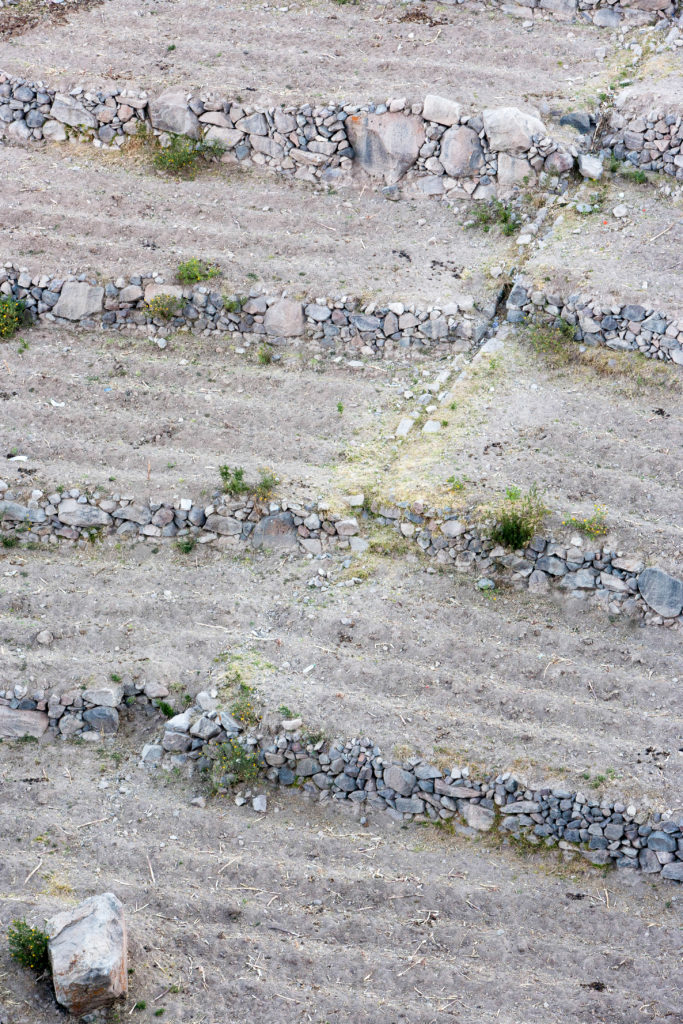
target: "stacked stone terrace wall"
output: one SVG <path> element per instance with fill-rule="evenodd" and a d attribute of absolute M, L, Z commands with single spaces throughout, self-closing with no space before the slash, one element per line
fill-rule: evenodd
<path fill-rule="evenodd" d="M 294 503 L 283 500 L 261 502 L 215 493 L 210 505 L 195 503 L 188 497 L 166 502 L 136 501 L 133 496 L 90 494 L 75 489 L 47 494 L 35 489 L 29 497 L 15 494 L 0 480 L 0 531 L 5 538 L 15 537 L 20 544 L 56 545 L 64 542 L 85 545 L 106 536 L 147 540 L 151 543 L 190 538 L 199 543 L 231 548 L 244 544 L 252 548 L 321 558 L 336 553 L 361 553 L 369 547 L 361 532 L 372 522 L 391 527 L 442 566 L 452 566 L 458 571 L 481 575 L 485 586 L 494 586 L 495 582 L 542 592 L 557 588 L 575 600 L 592 601 L 612 615 L 624 615 L 649 624 L 680 626 L 683 621 L 683 583 L 657 567 L 647 568 L 641 559 L 603 548 L 549 537 L 534 537 L 526 549 L 514 553 L 494 544 L 474 517 L 448 509 L 429 508 L 420 503 L 391 506 L 376 505 L 358 516 L 334 513 L 326 502 Z M 329 585 L 324 576 L 315 576 L 310 583 L 313 588 Z"/>
<path fill-rule="evenodd" d="M 296 299 L 269 295 L 253 291 L 248 297 L 222 294 L 209 284 L 182 288 L 165 282 L 161 275 L 139 274 L 104 284 L 89 276 L 58 278 L 29 272 L 8 262 L 0 271 L 0 293 L 25 302 L 29 318 L 42 324 L 139 333 L 163 338 L 178 330 L 232 336 L 241 344 L 306 342 L 327 353 L 338 352 L 391 359 L 425 351 L 437 353 L 465 351 L 477 345 L 495 325 L 495 308 L 477 310 L 470 295 L 440 306 L 423 309 L 399 302 L 361 306 L 351 297 Z M 683 365 L 683 318 L 634 303 L 607 304 L 579 294 L 566 297 L 535 288 L 523 275 L 519 275 L 507 300 L 507 321 L 520 324 L 532 320 L 573 325 L 576 341 L 589 345 L 604 345 L 615 350 L 636 351 L 648 357 Z M 155 314 L 149 303 L 169 297 L 173 305 L 168 319 Z"/>
<path fill-rule="evenodd" d="M 636 351 L 647 357 L 683 365 L 683 317 L 676 317 L 639 304 L 610 304 L 577 294 L 564 298 L 559 294 L 548 293 L 535 287 L 527 278 L 519 276 L 506 302 L 508 322 L 521 324 L 531 321 L 557 326 L 564 322 L 573 326 L 575 340 L 588 346 L 603 345 L 616 351 Z"/>
<path fill-rule="evenodd" d="M 262 779 L 279 786 L 296 787 L 316 801 L 353 804 L 365 821 L 368 813 L 383 812 L 400 824 L 450 822 L 459 832 L 472 836 L 495 829 L 512 839 L 583 856 L 593 864 L 662 875 L 665 879 L 683 882 L 683 816 L 680 811 L 650 814 L 633 806 L 558 788 L 527 785 L 508 772 L 473 779 L 467 767 L 445 771 L 416 756 L 400 762 L 386 759 L 369 738 L 309 740 L 301 719 L 278 720 L 274 728 L 248 725 L 221 708 L 216 691 L 202 691 L 188 709 L 167 719 L 159 738 L 144 745 L 140 759 L 149 769 L 191 769 L 211 775 L 219 795 L 227 795 L 235 783 L 229 755 L 237 746 L 254 759 Z M 166 686 L 126 675 L 118 682 L 87 689 L 27 693 L 24 685 L 0 692 L 0 734 L 9 739 L 40 738 L 48 732 L 60 738 L 96 742 L 117 732 L 120 718 L 132 704 L 151 705 L 169 695 Z M 236 802 L 244 805 L 250 797 L 255 811 L 266 811 L 267 796 L 237 791 Z"/>
<path fill-rule="evenodd" d="M 654 24 L 661 20 L 669 21 L 681 15 L 681 7 L 678 0 L 519 0 L 518 4 L 509 0 L 485 0 L 485 7 L 500 9 L 514 16 L 532 20 L 549 17 L 564 21 L 578 20 L 591 23 L 597 27 L 613 28 Z M 445 6 L 459 6 L 471 0 L 440 0 Z"/>
<path fill-rule="evenodd" d="M 486 200 L 496 193 L 496 185 L 506 189 L 523 182 L 532 183 L 541 172 L 559 177 L 573 168 L 575 154 L 549 136 L 542 121 L 513 107 L 489 109 L 479 113 L 466 113 L 458 102 L 431 95 L 416 104 L 403 97 L 364 105 L 330 103 L 326 105 L 257 109 L 211 94 L 190 95 L 186 90 L 173 89 L 156 98 L 126 90 L 89 91 L 77 87 L 66 95 L 43 84 L 0 73 L 0 130 L 16 142 L 64 141 L 70 136 L 91 138 L 99 146 L 119 146 L 145 128 L 167 142 L 171 133 L 215 144 L 222 149 L 222 162 L 265 166 L 303 181 L 337 183 L 358 165 L 391 188 L 410 171 L 408 181 L 426 195 L 464 195 Z"/>
<path fill-rule="evenodd" d="M 617 159 L 628 161 L 641 170 L 662 172 L 683 182 L 683 97 L 672 95 L 666 106 L 662 105 L 639 110 L 625 106 L 612 112 L 607 131 L 601 141 L 604 148 L 609 149 Z"/>
<path fill-rule="evenodd" d="M 466 296 L 439 307 L 422 308 L 398 302 L 360 305 L 351 297 L 295 299 L 264 294 L 252 289 L 249 296 L 225 295 L 208 285 L 184 287 L 166 283 L 161 275 L 139 274 L 102 285 L 93 276 L 83 275 L 66 279 L 33 274 L 8 262 L 0 271 L 0 293 L 24 302 L 31 319 L 40 323 L 112 331 L 130 331 L 163 336 L 183 329 L 195 332 L 218 333 L 267 342 L 304 338 L 329 351 L 349 348 L 365 355 L 389 355 L 396 350 L 442 346 L 457 352 L 480 340 L 487 327 L 483 314 L 475 310 L 473 298 Z M 170 302 L 169 315 L 154 315 L 154 301 Z"/>

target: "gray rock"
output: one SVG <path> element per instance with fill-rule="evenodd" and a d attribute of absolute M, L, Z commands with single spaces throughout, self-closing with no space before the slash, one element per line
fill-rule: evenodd
<path fill-rule="evenodd" d="M 12 709 L 4 705 L 0 705 L 0 738 L 12 740 L 21 738 L 27 735 L 38 739 L 44 734 L 49 724 L 48 714 L 40 711 Z"/>
<path fill-rule="evenodd" d="M 656 852 L 648 848 L 644 848 L 639 851 L 638 857 L 640 868 L 644 873 L 660 873 L 662 866 L 657 857 Z"/>
<path fill-rule="evenodd" d="M 59 299 L 52 311 L 55 316 L 77 321 L 101 312 L 104 294 L 104 289 L 99 286 L 93 286 L 85 282 L 66 281 L 63 287 Z"/>
<path fill-rule="evenodd" d="M 187 136 L 193 139 L 200 139 L 200 127 L 198 117 L 189 109 L 187 92 L 179 87 L 167 91 L 157 98 L 150 101 L 148 106 L 150 119 L 153 126 L 159 130 Z"/>
<path fill-rule="evenodd" d="M 147 764 L 152 764 L 160 762 L 164 752 L 164 750 L 162 746 L 158 744 L 145 744 L 142 749 L 141 760 Z"/>
<path fill-rule="evenodd" d="M 72 97 L 57 92 L 50 111 L 50 117 L 55 121 L 75 127 L 96 128 L 98 123 L 96 117 L 86 109 L 79 101 Z"/>
<path fill-rule="evenodd" d="M 83 717 L 84 721 L 88 723 L 95 732 L 108 734 L 112 734 L 118 732 L 119 722 L 119 716 L 118 712 L 114 707 L 94 707 L 84 712 Z"/>
<path fill-rule="evenodd" d="M 527 151 L 532 146 L 532 136 L 537 135 L 546 136 L 547 132 L 544 124 L 538 117 L 522 111 L 515 107 L 485 108 L 483 115 L 484 130 L 489 142 L 490 149 L 494 152 L 519 153 Z"/>
<path fill-rule="evenodd" d="M 537 569 L 553 576 L 562 576 L 566 574 L 567 570 L 564 561 L 556 556 L 543 556 L 538 559 L 536 563 Z"/>
<path fill-rule="evenodd" d="M 416 779 L 414 775 L 397 765 L 392 765 L 384 770 L 384 779 L 385 785 L 401 796 L 410 796 L 416 784 Z"/>
<path fill-rule="evenodd" d="M 165 726 L 165 730 L 181 733 L 187 733 L 191 727 L 192 721 L 192 709 L 189 708 L 183 712 L 174 716 L 166 721 Z"/>
<path fill-rule="evenodd" d="M 523 800 L 502 806 L 500 810 L 503 815 L 516 814 L 530 814 L 537 813 L 540 809 L 540 805 L 537 801 Z"/>
<path fill-rule="evenodd" d="M 149 507 L 135 504 L 130 504 L 124 507 L 116 509 L 112 514 L 114 518 L 132 522 L 141 525 L 145 525 L 149 523 L 152 517 Z"/>
<path fill-rule="evenodd" d="M 587 154 L 580 154 L 578 158 L 579 166 L 579 171 L 583 177 L 594 180 L 601 179 L 603 172 L 603 164 L 600 158 Z"/>
<path fill-rule="evenodd" d="M 77 527 L 92 527 L 96 528 L 112 524 L 112 519 L 110 515 L 98 507 L 79 503 L 76 499 L 69 498 L 61 501 L 58 507 L 57 516 L 60 522 L 66 525 Z"/>
<path fill-rule="evenodd" d="M 289 299 L 282 299 L 269 306 L 264 318 L 264 325 L 267 333 L 272 336 L 285 337 L 297 337 L 304 334 L 305 326 L 302 303 Z"/>
<path fill-rule="evenodd" d="M 190 749 L 192 741 L 188 735 L 179 732 L 167 731 L 164 735 L 162 741 L 162 746 L 165 751 L 177 753 L 183 753 Z"/>
<path fill-rule="evenodd" d="M 257 548 L 267 547 L 279 550 L 296 548 L 298 543 L 296 529 L 291 512 L 282 512 L 277 514 L 265 517 L 257 523 L 251 535 L 252 545 Z"/>
<path fill-rule="evenodd" d="M 457 125 L 459 121 L 461 109 L 460 104 L 455 101 L 429 94 L 425 97 L 422 115 L 425 120 L 435 122 L 442 125 L 448 126 Z"/>
<path fill-rule="evenodd" d="M 5 520 L 15 522 L 23 522 L 29 519 L 29 509 L 25 506 L 15 502 L 2 500 L 0 503 L 0 522 Z"/>
<path fill-rule="evenodd" d="M 214 513 L 207 518 L 205 525 L 206 529 L 217 534 L 225 536 L 240 536 L 242 529 L 242 523 L 234 518 Z"/>
<path fill-rule="evenodd" d="M 480 831 L 488 831 L 493 827 L 495 819 L 495 815 L 493 811 L 480 805 L 467 802 L 463 805 L 462 812 L 463 817 L 468 825 L 473 828 Z"/>
<path fill-rule="evenodd" d="M 679 882 L 683 882 L 683 861 L 678 860 L 667 864 L 662 868 L 662 877 Z"/>
<path fill-rule="evenodd" d="M 190 735 L 203 740 L 209 740 L 219 733 L 221 728 L 219 723 L 214 719 L 202 716 L 190 727 Z"/>
<path fill-rule="evenodd" d="M 683 609 L 683 582 L 668 574 L 658 567 L 644 569 L 638 578 L 638 586 L 640 593 L 648 605 L 658 614 L 665 618 L 673 618 L 679 615 Z"/>
<path fill-rule="evenodd" d="M 473 176 L 483 167 L 485 160 L 478 134 L 470 128 L 462 126 L 449 128 L 441 138 L 441 151 L 439 159 L 447 175 L 456 178 Z"/>
<path fill-rule="evenodd" d="M 560 125 L 567 125 L 572 127 L 582 134 L 586 134 L 590 132 L 592 127 L 592 120 L 591 115 L 587 112 L 571 112 L 560 117 Z"/>
<path fill-rule="evenodd" d="M 261 813 L 266 813 L 267 809 L 267 798 L 265 794 L 261 794 L 256 796 L 252 800 L 252 807 L 254 811 Z"/>
<path fill-rule="evenodd" d="M 417 160 L 419 151 L 425 140 L 423 119 L 396 113 L 375 114 L 359 113 L 349 117 L 346 122 L 346 131 L 358 162 L 370 176 L 383 178 L 388 185 L 397 183 Z"/>
<path fill-rule="evenodd" d="M 662 831 L 654 831 L 648 836 L 647 843 L 648 848 L 656 852 L 675 852 L 677 849 L 677 842 L 674 837 Z"/>
<path fill-rule="evenodd" d="M 126 995 L 128 986 L 127 959 L 127 936 L 122 904 L 112 892 L 90 898 L 76 907 L 59 913 L 48 921 L 46 928 L 49 937 L 48 952 L 57 1002 L 76 1017 L 112 1003 L 117 999 Z"/>
<path fill-rule="evenodd" d="M 112 708 L 116 708 L 122 703 L 124 694 L 123 685 L 112 683 L 104 686 L 91 688 L 84 691 L 82 696 L 85 701 L 92 704 Z"/>

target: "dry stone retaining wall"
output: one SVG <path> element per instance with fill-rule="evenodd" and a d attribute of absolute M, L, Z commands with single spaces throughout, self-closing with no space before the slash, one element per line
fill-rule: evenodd
<path fill-rule="evenodd" d="M 620 160 L 627 160 L 642 171 L 659 171 L 683 181 L 683 99 L 679 96 L 676 104 L 673 95 L 667 108 L 659 106 L 640 111 L 626 108 L 615 110 L 611 115 L 607 132 L 600 143 Z"/>
<path fill-rule="evenodd" d="M 521 0 L 517 3 L 500 0 L 485 0 L 485 6 L 501 9 L 506 13 L 531 20 L 543 17 L 551 17 L 564 21 L 579 20 L 591 23 L 598 27 L 617 28 L 623 24 L 627 27 L 652 24 L 662 19 L 669 21 L 681 13 L 680 3 L 675 0 Z M 469 2 L 469 0 L 440 0 L 446 6 L 456 6 Z"/>
<path fill-rule="evenodd" d="M 256 759 L 262 776 L 275 785 L 296 786 L 317 801 L 343 801 L 355 804 L 364 822 L 369 811 L 383 811 L 400 824 L 452 822 L 458 831 L 472 836 L 496 828 L 507 837 L 582 855 L 592 863 L 658 875 L 683 882 L 683 815 L 679 812 L 650 815 L 632 806 L 553 787 L 528 787 L 508 772 L 474 780 L 466 767 L 444 772 L 417 756 L 401 762 L 387 760 L 369 738 L 309 741 L 300 719 L 283 721 L 275 731 L 247 725 L 219 707 L 216 691 L 199 693 L 191 707 L 167 720 L 161 735 L 142 749 L 142 762 L 150 768 L 194 768 L 212 773 L 219 793 L 226 794 L 235 781 L 222 757 L 225 743 L 236 744 Z M 96 689 L 47 695 L 42 690 L 22 697 L 23 686 L 0 694 L 0 735 L 16 739 L 28 735 L 38 738 L 50 729 L 54 735 L 96 742 L 117 731 L 120 713 L 133 702 L 149 706 L 169 694 L 166 687 L 125 676 L 120 683 L 107 684 Z M 255 810 L 266 811 L 268 797 L 248 791 L 235 797 L 239 805 L 250 799 Z M 15 720 L 14 732 L 6 727 Z"/>
<path fill-rule="evenodd" d="M 176 330 L 233 335 L 240 343 L 267 342 L 277 345 L 288 339 L 303 339 L 329 353 L 351 351 L 361 355 L 392 358 L 426 350 L 460 352 L 477 345 L 496 322 L 494 308 L 478 311 L 470 295 L 437 307 L 422 309 L 401 302 L 360 306 L 349 296 L 303 300 L 262 294 L 253 289 L 249 297 L 225 296 L 207 284 L 184 288 L 166 283 L 162 275 L 140 274 L 103 284 L 86 275 L 58 279 L 46 274 L 35 275 L 9 262 L 0 271 L 0 293 L 25 302 L 29 316 L 40 323 L 156 335 L 161 339 Z M 522 324 L 530 319 L 573 324 L 576 341 L 589 345 L 601 344 L 616 350 L 637 351 L 646 356 L 683 365 L 683 319 L 638 304 L 608 305 L 581 295 L 562 296 L 537 289 L 525 276 L 518 276 L 507 300 L 507 321 Z M 148 305 L 161 296 L 169 297 L 177 307 L 168 320 L 153 314 Z"/>
<path fill-rule="evenodd" d="M 653 624 L 672 626 L 683 624 L 683 583 L 657 567 L 646 568 L 643 560 L 598 547 L 535 536 L 524 551 L 510 552 L 489 540 L 484 529 L 465 514 L 446 509 L 433 509 L 417 503 L 392 506 L 374 505 L 359 516 L 333 513 L 325 502 L 312 502 L 304 506 L 282 500 L 260 503 L 242 498 L 231 499 L 217 492 L 207 507 L 184 497 L 170 502 L 136 502 L 132 496 L 85 494 L 76 489 L 46 495 L 37 490 L 21 502 L 0 480 L 0 521 L 4 537 L 17 537 L 22 544 L 87 543 L 102 535 L 146 539 L 155 544 L 165 539 L 193 538 L 198 543 L 230 548 L 245 542 L 253 548 L 323 557 L 335 552 L 363 553 L 369 544 L 361 535 L 361 525 L 371 520 L 397 530 L 440 565 L 482 575 L 480 587 L 493 587 L 497 581 L 543 593 L 554 586 L 576 600 L 592 600 L 612 615 L 621 614 Z M 330 585 L 324 577 L 317 575 L 309 582 L 313 588 Z M 355 504 L 360 507 L 364 499 L 357 497 Z"/>
<path fill-rule="evenodd" d="M 0 271 L 0 293 L 25 302 L 30 317 L 42 323 L 104 329 L 165 335 L 184 328 L 197 332 L 219 332 L 273 343 L 285 339 L 305 338 L 328 350 L 349 347 L 361 350 L 363 354 L 389 354 L 396 349 L 445 345 L 455 351 L 464 350 L 482 338 L 488 326 L 474 309 L 474 300 L 468 295 L 437 308 L 420 309 L 411 304 L 393 303 L 382 305 L 374 303 L 360 307 L 352 297 L 327 298 L 319 297 L 304 301 L 264 294 L 252 289 L 250 296 L 225 296 L 208 284 L 182 288 L 165 282 L 161 275 L 135 275 L 102 285 L 95 278 L 85 275 L 65 279 L 31 273 L 8 262 Z M 155 316 L 148 306 L 161 296 L 170 299 L 176 309 L 169 317 Z"/>
<path fill-rule="evenodd" d="M 216 144 L 223 149 L 222 162 L 265 166 L 305 181 L 333 183 L 341 181 L 354 165 L 386 183 L 389 193 L 408 172 L 415 188 L 427 195 L 463 195 L 485 200 L 496 194 L 496 185 L 507 190 L 518 184 L 533 182 L 541 172 L 558 177 L 572 169 L 576 154 L 552 139 L 540 119 L 512 107 L 489 109 L 480 114 L 467 114 L 457 102 L 432 95 L 416 104 L 403 97 L 365 105 L 341 104 L 257 109 L 211 94 L 190 95 L 186 90 L 175 88 L 154 99 L 142 92 L 112 90 L 88 91 L 78 87 L 63 94 L 43 84 L 0 73 L 0 130 L 16 141 L 65 141 L 70 134 L 92 138 L 97 146 L 119 146 L 146 127 L 167 142 L 171 133 Z"/>
<path fill-rule="evenodd" d="M 507 321 L 522 324 L 530 320 L 555 325 L 565 322 L 573 326 L 575 340 L 588 346 L 603 345 L 614 350 L 637 351 L 648 357 L 683 365 L 683 317 L 674 318 L 652 308 L 633 303 L 609 305 L 579 294 L 570 295 L 566 299 L 558 294 L 547 293 L 537 288 L 526 278 L 519 276 L 506 301 Z"/>

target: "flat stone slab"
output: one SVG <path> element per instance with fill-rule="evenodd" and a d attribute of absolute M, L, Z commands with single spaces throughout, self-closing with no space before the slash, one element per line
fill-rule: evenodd
<path fill-rule="evenodd" d="M 27 735 L 38 739 L 44 734 L 48 727 L 49 721 L 47 713 L 38 711 L 13 709 L 6 706 L 0 706 L 0 738 L 7 739 L 19 739 Z"/>
<path fill-rule="evenodd" d="M 657 567 L 653 567 L 643 570 L 638 579 L 638 587 L 643 598 L 652 609 L 664 618 L 673 618 L 680 614 L 683 609 L 683 582 L 670 575 Z"/>

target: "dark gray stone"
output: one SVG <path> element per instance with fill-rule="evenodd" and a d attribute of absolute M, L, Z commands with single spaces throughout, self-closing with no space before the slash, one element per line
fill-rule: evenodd
<path fill-rule="evenodd" d="M 665 618 L 673 618 L 680 614 L 683 607 L 683 582 L 668 574 L 658 567 L 644 569 L 638 578 L 638 588 L 646 603 L 656 612 Z"/>

